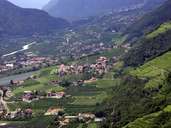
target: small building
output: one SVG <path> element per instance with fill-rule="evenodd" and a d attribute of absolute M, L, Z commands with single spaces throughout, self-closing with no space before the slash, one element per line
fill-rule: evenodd
<path fill-rule="evenodd" d="M 57 93 L 53 92 L 49 92 L 47 95 L 48 98 L 53 98 L 60 99 L 64 97 L 65 96 L 65 92 L 55 92 Z"/>
<path fill-rule="evenodd" d="M 94 120 L 94 122 L 101 122 L 105 121 L 105 118 L 97 118 L 97 116 Z"/>
<path fill-rule="evenodd" d="M 43 115 L 47 116 L 54 115 L 58 115 L 59 112 L 63 112 L 63 109 L 59 108 L 49 108 L 45 114 Z"/>
<path fill-rule="evenodd" d="M 32 91 L 25 91 L 22 97 L 22 101 L 24 102 L 31 103 L 32 101 L 39 100 L 39 98 L 38 97 L 34 95 Z"/>
<path fill-rule="evenodd" d="M 26 118 L 31 118 L 32 116 L 33 111 L 31 110 L 33 109 L 29 108 L 25 110 L 24 113 Z"/>

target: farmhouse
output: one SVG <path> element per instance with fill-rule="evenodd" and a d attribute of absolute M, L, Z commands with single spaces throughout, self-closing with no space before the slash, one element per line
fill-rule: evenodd
<path fill-rule="evenodd" d="M 43 114 L 47 116 L 54 115 L 58 115 L 59 112 L 63 112 L 63 109 L 59 108 L 49 108 L 45 114 Z"/>
<path fill-rule="evenodd" d="M 78 115 L 78 119 L 81 120 L 90 120 L 95 118 L 95 115 L 91 113 L 79 113 Z"/>
<path fill-rule="evenodd" d="M 48 92 L 47 97 L 49 98 L 53 98 L 60 99 L 64 97 L 65 96 L 65 92 Z"/>
<path fill-rule="evenodd" d="M 11 85 L 15 86 L 19 86 L 23 84 L 24 82 L 24 80 L 18 80 L 20 81 L 15 80 L 17 81 L 12 80 L 10 81 Z"/>
<path fill-rule="evenodd" d="M 32 109 L 30 108 L 28 108 L 24 110 L 18 109 L 15 111 L 10 112 L 6 114 L 5 118 L 8 119 L 22 118 L 31 118 L 33 113 Z"/>
<path fill-rule="evenodd" d="M 35 94 L 31 91 L 25 91 L 22 97 L 22 101 L 29 103 L 33 102 L 31 101 L 39 100 L 38 96 L 34 95 Z"/>

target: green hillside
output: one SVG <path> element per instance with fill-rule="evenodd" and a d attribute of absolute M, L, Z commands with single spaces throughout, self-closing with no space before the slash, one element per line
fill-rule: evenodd
<path fill-rule="evenodd" d="M 167 52 L 167 53 L 147 63 L 133 71 L 131 71 L 131 75 L 144 78 L 148 79 L 149 81 L 146 83 L 145 88 L 159 88 L 159 86 L 163 85 L 166 80 L 167 77 L 165 76 L 168 76 L 169 72 L 171 72 L 171 52 Z"/>
<path fill-rule="evenodd" d="M 171 20 L 171 14 L 170 16 L 171 8 L 171 1 L 169 0 L 165 2 L 165 4 L 150 13 L 148 13 L 138 21 L 133 24 L 132 26 L 128 27 L 127 31 L 124 33 L 128 34 L 128 40 L 132 40 L 137 39 L 142 36 L 152 31 L 158 27 L 163 23 Z"/>
<path fill-rule="evenodd" d="M 125 65 L 130 66 L 135 66 L 140 65 L 147 61 L 151 59 L 168 51 L 171 47 L 171 42 L 170 44 L 171 39 L 171 35 L 170 22 L 166 22 L 162 24 L 160 24 L 162 25 L 155 30 L 148 34 L 142 39 L 139 40 L 128 53 L 125 57 L 124 59 L 125 61 Z"/>
<path fill-rule="evenodd" d="M 130 123 L 124 127 L 122 128 L 155 128 L 153 127 L 158 128 L 169 128 L 171 125 L 171 116 L 170 105 L 169 105 L 161 111 L 154 113 L 144 116 L 141 118 L 136 119 L 134 122 Z"/>
<path fill-rule="evenodd" d="M 110 100 L 105 103 L 109 105 L 106 106 L 106 112 L 109 116 L 108 121 L 102 127 L 108 127 L 112 124 L 112 128 L 118 127 L 131 128 L 159 128 L 167 126 L 167 128 L 171 126 L 169 122 L 170 122 L 170 108 L 171 100 L 170 102 L 171 96 L 171 87 L 170 89 L 171 81 L 170 79 L 171 75 L 171 52 L 168 52 L 163 55 L 156 58 L 146 63 L 142 66 L 135 69 L 131 69 L 126 72 L 121 76 L 122 82 L 118 86 L 114 87 L 113 92 L 113 96 Z"/>
<path fill-rule="evenodd" d="M 167 22 L 161 25 L 160 26 L 160 27 L 155 30 L 147 35 L 146 37 L 149 38 L 154 38 L 161 34 L 165 33 L 170 30 L 171 30 L 171 22 Z"/>

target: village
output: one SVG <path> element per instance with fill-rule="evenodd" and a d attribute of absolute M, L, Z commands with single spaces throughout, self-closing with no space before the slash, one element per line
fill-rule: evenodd
<path fill-rule="evenodd" d="M 61 58 L 55 57 L 51 57 L 39 56 L 35 54 L 32 52 L 26 52 L 22 53 L 19 53 L 14 56 L 10 56 L 5 59 L 1 59 L 0 64 L 0 74 L 2 74 L 10 71 L 23 69 L 23 70 L 27 71 L 32 71 L 37 70 L 43 67 L 44 67 L 61 63 Z M 73 45 L 78 47 L 73 47 L 69 50 L 71 50 L 71 53 L 70 58 L 72 55 L 72 58 L 77 59 L 78 59 L 81 57 L 85 57 L 91 55 L 96 54 L 100 51 L 109 51 L 113 49 L 111 48 L 119 49 L 117 48 L 121 48 L 125 49 L 125 52 L 129 52 L 128 51 L 131 47 L 130 48 L 130 44 L 125 44 L 119 45 L 115 44 L 112 46 L 105 46 L 103 43 L 90 45 L 87 44 L 84 48 L 81 43 L 79 43 L 75 42 L 77 43 Z M 59 53 L 63 54 L 64 51 L 59 51 Z M 77 51 L 78 52 L 73 52 L 73 51 Z M 95 65 L 91 65 L 91 67 L 93 66 Z M 66 45 L 68 45 L 67 43 Z M 80 68 L 79 66 L 78 68 Z M 80 47 L 79 45 L 80 44 Z M 71 68 L 72 70 L 72 67 Z"/>
<path fill-rule="evenodd" d="M 10 71 L 23 69 L 23 70 L 27 71 L 28 68 L 30 72 L 32 70 L 34 70 L 32 71 L 37 70 L 43 67 L 45 67 L 51 65 L 57 64 L 59 60 L 55 58 L 48 57 L 44 57 L 36 55 L 31 52 L 27 52 L 23 54 L 18 54 L 14 56 L 7 57 L 7 58 L 0 62 L 0 74 L 2 74 Z"/>
<path fill-rule="evenodd" d="M 69 86 L 82 86 L 85 84 L 93 82 L 97 80 L 99 76 L 101 76 L 109 71 L 112 66 L 117 60 L 114 56 L 112 59 L 110 59 L 102 56 L 97 59 L 95 63 L 91 64 L 83 65 L 76 64 L 78 65 L 65 65 L 63 64 L 59 65 L 56 74 L 59 78 L 62 78 L 68 75 L 78 75 L 83 74 L 87 72 L 93 72 L 91 76 L 89 78 L 91 79 L 84 78 L 77 81 L 75 81 Z M 55 123 L 60 127 L 67 125 L 71 122 L 74 121 L 85 122 L 89 122 L 93 121 L 96 122 L 101 122 L 105 120 L 105 117 L 100 117 L 90 112 L 86 113 L 78 113 L 78 115 L 71 115 L 65 114 L 65 109 L 61 108 L 50 107 L 44 114 L 44 116 L 55 116 L 56 118 Z M 22 95 L 16 99 L 16 100 L 30 104 L 33 102 L 38 101 L 42 99 L 54 99 L 59 100 L 63 98 L 67 98 L 72 96 L 68 94 L 64 91 L 55 91 L 43 92 L 39 90 L 33 90 L 35 91 L 26 90 L 28 91 L 24 91 Z M 32 109 L 32 108 L 29 107 L 24 109 L 22 108 L 18 108 L 14 111 L 9 111 L 9 109 L 2 107 L 1 110 L 0 115 L 1 113 L 1 119 L 10 120 L 18 120 L 29 119 L 33 117 L 34 117 L 34 113 Z M 6 97 L 11 96 L 12 96 L 10 89 L 11 88 L 5 89 L 0 89 L 3 90 L 2 95 L 1 103 L 3 103 L 3 105 L 1 106 L 6 106 L 7 108 L 5 101 Z M 14 81 L 12 80 L 10 81 L 11 87 L 19 87 L 23 85 L 26 80 L 18 81 Z M 49 83 L 54 84 L 56 84 L 56 86 L 64 86 L 60 83 L 63 81 L 58 80 L 56 81 L 49 81 Z M 38 78 L 35 76 L 30 76 L 29 80 L 30 79 L 35 80 Z"/>
<path fill-rule="evenodd" d="M 63 64 L 58 64 L 58 59 L 54 60 L 48 57 L 41 57 L 34 55 L 31 53 L 27 53 L 27 55 L 20 55 L 19 60 L 16 56 L 10 61 L 6 61 L 0 65 L 1 72 L 14 70 L 15 68 L 22 67 L 39 67 L 43 65 L 46 67 L 46 65 L 56 65 L 53 74 L 57 79 L 51 80 L 48 81 L 49 88 L 56 87 L 61 87 L 66 88 L 66 90 L 60 91 L 50 90 L 52 91 L 30 90 L 26 90 L 22 92 L 18 98 L 18 96 L 14 98 L 11 89 L 19 88 L 23 86 L 27 81 L 37 81 L 40 77 L 36 75 L 31 76 L 26 79 L 17 81 L 15 80 L 9 80 L 10 86 L 9 88 L 1 88 L 2 92 L 1 99 L 0 118 L 4 120 L 26 120 L 31 119 L 35 117 L 35 113 L 32 107 L 18 108 L 14 111 L 10 111 L 8 107 L 6 99 L 10 99 L 12 96 L 15 100 L 9 102 L 20 102 L 24 103 L 29 104 L 43 100 L 56 99 L 54 100 L 72 99 L 73 96 L 66 91 L 68 87 L 78 88 L 79 87 L 83 87 L 87 85 L 97 81 L 99 79 L 103 78 L 104 75 L 109 72 L 112 68 L 118 61 L 118 57 L 114 56 L 110 58 L 103 56 L 99 56 L 92 64 L 91 62 L 87 63 Z M 88 123 L 91 122 L 101 122 L 105 120 L 105 116 L 102 114 L 98 114 L 90 112 L 75 113 L 70 115 L 65 112 L 65 108 L 59 107 L 49 106 L 45 113 L 44 111 L 44 116 L 55 116 L 54 122 L 56 126 L 61 127 L 68 125 L 70 123 L 75 121 Z M 129 44 L 122 45 L 114 45 L 112 48 L 117 49 L 121 48 L 126 50 L 123 52 L 127 52 L 131 48 Z M 69 76 L 76 76 L 76 79 L 70 80 L 72 79 L 65 79 Z"/>

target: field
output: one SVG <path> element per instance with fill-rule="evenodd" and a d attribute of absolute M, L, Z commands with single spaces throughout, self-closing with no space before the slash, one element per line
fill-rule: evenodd
<path fill-rule="evenodd" d="M 158 29 L 147 35 L 147 38 L 152 38 L 156 37 L 160 34 L 162 34 L 170 30 L 171 30 L 171 22 L 167 22 L 167 23 L 162 24 Z"/>
<path fill-rule="evenodd" d="M 52 80 L 55 79 L 55 75 L 50 75 L 50 72 L 54 70 L 54 69 L 58 67 L 49 67 L 51 68 L 47 68 L 43 69 L 34 75 L 39 77 L 35 80 L 27 80 L 22 86 L 18 87 L 14 87 L 12 90 L 13 95 L 16 96 L 21 96 L 21 94 L 25 91 L 30 91 L 39 90 L 47 92 L 53 90 L 57 91 L 61 91 L 65 89 L 64 88 L 59 86 L 55 86 L 48 83 Z"/>
<path fill-rule="evenodd" d="M 170 89 L 170 83 L 169 79 L 171 71 L 171 53 L 170 51 L 148 62 L 134 70 L 131 70 L 129 73 L 133 76 L 135 76 L 139 78 L 147 81 L 145 84 L 144 88 L 143 90 L 151 93 L 151 97 L 153 100 L 154 105 L 159 106 L 160 106 L 159 109 L 155 110 L 155 112 L 150 112 L 152 113 L 143 116 L 126 125 L 124 128 L 168 128 L 171 126 L 170 121 L 171 123 L 171 118 L 170 94 L 171 96 Z"/>
<path fill-rule="evenodd" d="M 83 64 L 90 63 L 95 63 L 95 59 L 96 60 L 101 56 L 102 56 L 106 57 L 111 58 L 115 56 L 117 57 L 122 55 L 124 53 L 124 49 L 122 48 L 113 48 L 113 49 L 103 52 L 88 56 L 89 57 L 83 57 L 80 59 L 76 61 L 72 62 L 73 63 Z"/>
<path fill-rule="evenodd" d="M 167 78 L 166 76 L 171 72 L 170 68 L 171 70 L 171 52 L 167 52 L 167 53 L 161 56 L 160 56 L 153 60 L 148 62 L 144 65 L 139 68 L 137 68 L 137 69 L 130 72 L 133 76 L 137 76 L 137 77 L 149 79 L 149 80 L 146 85 L 145 88 L 156 88 L 160 86 L 158 85 L 162 85 L 165 81 L 165 79 Z"/>
<path fill-rule="evenodd" d="M 155 128 L 162 127 L 167 128 L 167 127 L 169 128 L 170 126 L 171 117 L 170 119 L 171 112 L 171 108 L 169 104 L 167 107 L 166 107 L 161 111 L 157 112 L 144 116 L 141 118 L 136 119 L 134 122 L 130 123 L 123 128 L 152 128 L 157 127 Z M 163 117 L 163 120 L 167 121 L 168 123 L 167 122 L 164 126 L 158 122 L 161 118 L 161 121 Z"/>
<path fill-rule="evenodd" d="M 51 107 L 59 108 L 63 108 L 66 114 L 69 115 L 77 115 L 78 113 L 89 112 L 95 112 L 97 107 L 98 106 L 107 98 L 111 95 L 110 90 L 120 81 L 117 79 L 112 79 L 112 77 L 113 73 L 111 72 L 107 73 L 104 77 L 104 78 L 91 83 L 76 87 L 74 86 L 66 87 L 62 87 L 57 85 L 55 86 L 48 83 L 52 80 L 57 80 L 61 79 L 55 74 L 57 67 L 50 67 L 41 70 L 37 73 L 34 75 L 38 77 L 34 80 L 28 80 L 20 87 L 13 88 L 12 92 L 15 98 L 10 99 L 8 103 L 8 106 L 11 111 L 14 111 L 18 108 L 22 108 L 24 109 L 28 108 L 32 108 L 33 112 L 33 116 L 34 118 L 30 120 L 27 120 L 23 123 L 30 126 L 32 123 L 39 124 L 39 119 L 37 118 L 42 118 L 42 120 L 52 120 L 54 118 L 50 117 L 43 117 L 44 113 Z M 47 92 L 51 90 L 60 91 L 65 91 L 67 95 L 71 96 L 60 99 L 43 99 L 29 103 L 26 103 L 18 99 L 22 95 L 24 91 L 35 91 L 33 90 L 38 90 Z M 88 126 L 88 128 L 95 128 L 98 126 L 94 123 L 93 123 Z M 18 123 L 14 121 L 15 122 L 9 122 L 7 123 L 13 124 Z M 72 77 L 68 77 L 68 79 L 75 79 Z M 16 102 L 10 102 L 14 100 Z"/>

